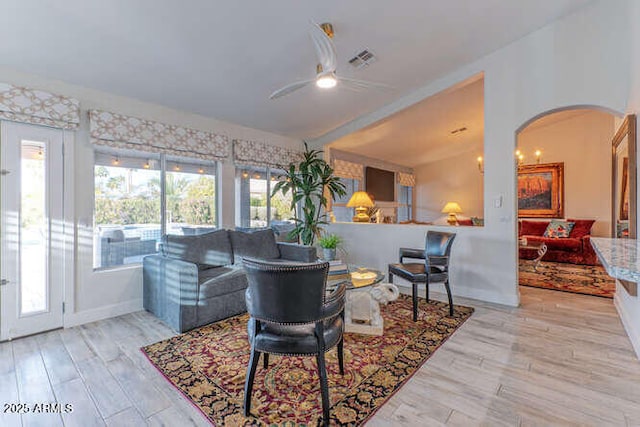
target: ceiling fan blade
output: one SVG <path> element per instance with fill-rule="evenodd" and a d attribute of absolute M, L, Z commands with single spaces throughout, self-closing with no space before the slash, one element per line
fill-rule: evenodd
<path fill-rule="evenodd" d="M 318 60 L 322 67 L 322 74 L 335 72 L 337 65 L 337 55 L 334 43 L 317 23 L 311 21 L 311 28 L 309 32 L 311 38 L 315 49 Z"/>
<path fill-rule="evenodd" d="M 275 91 L 270 95 L 269 99 L 276 99 L 280 97 L 284 96 L 301 88 L 315 81 L 315 79 L 309 80 L 296 82 L 285 86 Z"/>
<path fill-rule="evenodd" d="M 370 89 L 381 89 L 386 90 L 393 89 L 393 87 L 382 83 L 366 81 L 362 80 L 343 77 L 337 76 L 338 81 L 346 86 L 346 87 L 357 90 Z"/>

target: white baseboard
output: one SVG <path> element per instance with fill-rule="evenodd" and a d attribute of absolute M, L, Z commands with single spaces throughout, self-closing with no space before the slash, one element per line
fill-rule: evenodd
<path fill-rule="evenodd" d="M 69 313 L 64 315 L 64 327 L 66 328 L 80 325 L 92 322 L 122 315 L 142 310 L 143 308 L 143 299 L 136 299 L 120 303 L 106 306 L 74 313 Z"/>
<path fill-rule="evenodd" d="M 455 297 L 460 297 L 472 299 L 484 302 L 494 303 L 511 307 L 519 307 L 519 300 L 517 295 L 509 296 L 492 292 L 488 292 L 485 290 L 474 289 L 457 286 L 453 293 L 454 303 L 455 305 Z M 411 286 L 408 282 L 399 284 L 400 280 L 397 280 L 395 284 L 399 288 L 401 292 L 406 294 L 411 295 L 412 291 Z M 446 292 L 431 288 L 430 289 L 430 294 L 437 295 L 443 295 L 446 301 Z M 420 291 L 420 295 L 424 296 L 424 285 L 419 287 Z"/>
<path fill-rule="evenodd" d="M 623 304 L 621 303 L 620 298 L 616 292 L 614 299 L 614 304 L 619 314 L 620 318 L 638 358 L 640 359 L 640 330 L 636 324 L 635 326 L 629 315 L 625 309 Z"/>

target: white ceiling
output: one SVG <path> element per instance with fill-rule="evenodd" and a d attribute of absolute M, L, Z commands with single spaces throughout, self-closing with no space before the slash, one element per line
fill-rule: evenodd
<path fill-rule="evenodd" d="M 464 152 L 475 151 L 478 155 L 482 155 L 484 132 L 484 82 L 482 78 L 476 78 L 428 98 L 374 124 L 345 136 L 330 144 L 330 147 L 410 167 L 457 156 Z M 452 131 L 466 126 L 466 131 L 451 134 Z"/>
<path fill-rule="evenodd" d="M 586 4 L 591 0 L 397 0 L 331 0 L 313 1 L 287 0 L 252 1 L 174 0 L 71 0 L 53 1 L 31 0 L 4 0 L 0 17 L 0 64 L 31 73 L 278 133 L 307 139 L 317 137 L 361 115 L 374 110 L 453 70 L 509 43 L 538 28 Z M 271 101 L 267 98 L 272 91 L 290 82 L 313 77 L 316 60 L 307 33 L 309 19 L 333 22 L 336 33 L 334 40 L 339 54 L 338 74 L 390 84 L 395 90 L 356 92 L 341 90 L 321 91 L 311 86 L 281 99 Z M 365 46 L 376 54 L 378 61 L 366 69 L 354 70 L 346 61 Z"/>

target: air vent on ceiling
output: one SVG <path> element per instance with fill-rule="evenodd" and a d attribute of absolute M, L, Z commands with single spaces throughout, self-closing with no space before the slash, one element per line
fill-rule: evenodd
<path fill-rule="evenodd" d="M 377 58 L 375 56 L 370 50 L 364 49 L 348 61 L 352 66 L 359 69 L 369 65 L 374 62 L 375 62 Z"/>

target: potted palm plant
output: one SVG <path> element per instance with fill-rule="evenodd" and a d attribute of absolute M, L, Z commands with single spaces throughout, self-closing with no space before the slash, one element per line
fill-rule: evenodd
<path fill-rule="evenodd" d="M 292 195 L 291 208 L 295 213 L 294 221 L 295 227 L 290 234 L 290 237 L 296 238 L 305 245 L 313 245 L 316 239 L 320 237 L 323 225 L 327 224 L 325 212 L 328 204 L 328 196 L 333 200 L 338 196 L 344 196 L 346 193 L 344 184 L 333 173 L 333 169 L 321 156 L 322 150 L 310 150 L 305 141 L 305 149 L 299 162 L 291 162 L 284 170 L 287 179 L 276 184 L 272 192 L 272 196 L 281 191 L 285 197 L 290 191 Z M 296 207 L 300 204 L 300 214 Z"/>
<path fill-rule="evenodd" d="M 342 238 L 335 234 L 326 234 L 318 240 L 318 243 L 323 250 L 323 259 L 326 261 L 330 261 L 336 259 L 336 251 L 342 242 Z"/>

